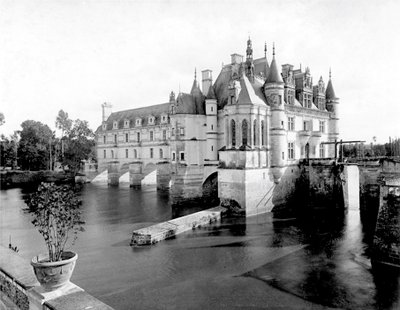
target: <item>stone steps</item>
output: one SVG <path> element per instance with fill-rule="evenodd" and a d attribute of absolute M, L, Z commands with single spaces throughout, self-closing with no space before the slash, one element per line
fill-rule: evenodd
<path fill-rule="evenodd" d="M 134 231 L 132 235 L 131 244 L 133 246 L 150 245 L 166 239 L 171 238 L 186 231 L 220 220 L 222 216 L 227 210 L 226 208 L 219 206 L 205 210 L 181 217 L 165 222 L 154 225 Z"/>

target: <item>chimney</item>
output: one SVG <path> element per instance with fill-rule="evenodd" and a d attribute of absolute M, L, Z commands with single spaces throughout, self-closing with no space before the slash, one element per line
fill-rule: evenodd
<path fill-rule="evenodd" d="M 211 87 L 212 83 L 212 71 L 208 69 L 202 71 L 202 93 L 205 95 L 207 95 L 210 87 Z"/>

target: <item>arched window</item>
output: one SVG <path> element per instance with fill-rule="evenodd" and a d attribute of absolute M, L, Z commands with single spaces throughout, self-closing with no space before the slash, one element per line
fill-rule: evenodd
<path fill-rule="evenodd" d="M 111 150 L 111 158 L 114 158 L 114 152 L 115 151 Z"/>
<path fill-rule="evenodd" d="M 253 144 L 255 145 L 259 144 L 257 142 L 257 122 L 258 121 L 254 120 L 253 127 Z"/>
<path fill-rule="evenodd" d="M 232 147 L 235 147 L 236 145 L 236 125 L 234 120 L 231 120 L 231 135 Z"/>
<path fill-rule="evenodd" d="M 261 143 L 264 147 L 265 144 L 264 135 L 264 122 L 265 121 L 261 120 Z"/>
<path fill-rule="evenodd" d="M 242 122 L 242 145 L 244 146 L 248 145 L 248 125 L 247 120 L 244 119 Z"/>
<path fill-rule="evenodd" d="M 137 151 L 138 150 L 134 149 L 134 158 L 137 158 Z"/>

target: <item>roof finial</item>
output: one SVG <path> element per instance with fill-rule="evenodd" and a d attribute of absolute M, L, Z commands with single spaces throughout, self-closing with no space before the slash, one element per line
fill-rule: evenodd
<path fill-rule="evenodd" d="M 331 66 L 329 69 L 329 79 L 331 79 Z"/>
<path fill-rule="evenodd" d="M 194 77 L 194 79 L 197 80 L 197 71 L 195 66 Z"/>
<path fill-rule="evenodd" d="M 264 56 L 266 59 L 267 53 L 267 45 L 265 40 L 264 49 Z"/>
<path fill-rule="evenodd" d="M 273 56 L 275 56 L 275 45 L 273 41 Z"/>

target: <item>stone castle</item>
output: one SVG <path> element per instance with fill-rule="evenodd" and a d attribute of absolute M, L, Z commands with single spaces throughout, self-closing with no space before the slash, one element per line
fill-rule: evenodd
<path fill-rule="evenodd" d="M 100 171 L 108 169 L 109 184 L 117 184 L 120 175 L 129 172 L 131 187 L 139 187 L 143 178 L 152 171 L 157 170 L 157 189 L 169 189 L 174 201 L 178 202 L 216 194 L 223 202 L 230 201 L 244 209 L 248 215 L 270 211 L 275 206 L 285 203 L 293 192 L 296 181 L 300 174 L 298 164 L 301 158 L 327 158 L 335 156 L 335 146 L 323 142 L 333 142 L 339 137 L 338 99 L 334 92 L 330 72 L 327 87 L 321 77 L 315 86 L 309 69 L 294 69 L 293 65 L 285 64 L 279 71 L 274 48 L 271 63 L 267 58 L 267 50 L 265 45 L 263 58 L 254 59 L 251 38 L 247 41 L 246 58 L 238 54 L 231 54 L 231 63 L 223 66 L 217 78 L 213 81 L 211 69 L 202 71 L 202 87 L 197 80 L 196 73 L 190 93 L 170 94 L 168 102 L 147 107 L 115 112 L 108 115 L 103 104 L 103 122 L 96 132 L 98 166 Z"/>

